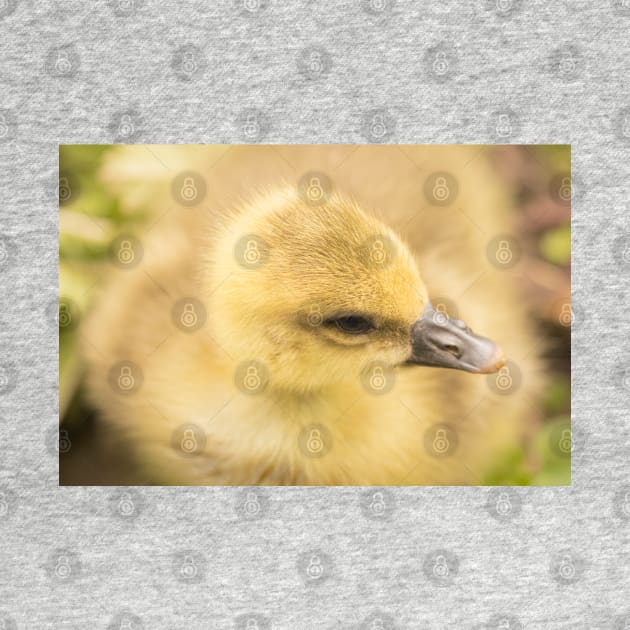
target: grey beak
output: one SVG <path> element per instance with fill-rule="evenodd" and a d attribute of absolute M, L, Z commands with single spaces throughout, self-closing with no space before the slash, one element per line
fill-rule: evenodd
<path fill-rule="evenodd" d="M 411 326 L 412 355 L 407 362 L 412 364 L 455 369 L 476 373 L 487 374 L 497 372 L 505 363 L 502 351 L 491 339 L 477 335 L 461 320 L 452 319 L 440 311 L 436 311 L 430 302 L 426 305 L 423 315 Z"/>

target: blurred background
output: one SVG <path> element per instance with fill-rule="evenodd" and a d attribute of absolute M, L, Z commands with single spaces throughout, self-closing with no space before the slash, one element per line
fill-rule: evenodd
<path fill-rule="evenodd" d="M 550 445 L 564 439 L 570 441 L 570 367 L 572 311 L 570 301 L 571 271 L 570 207 L 572 196 L 570 169 L 570 147 L 566 145 L 544 146 L 499 146 L 487 148 L 497 174 L 511 191 L 518 214 L 517 235 L 523 250 L 525 291 L 540 333 L 547 341 L 545 355 L 550 375 L 543 408 L 531 424 L 531 433 L 522 446 L 505 455 L 487 475 L 484 485 L 570 485 L 570 456 Z M 101 176 L 103 163 L 113 146 L 74 145 L 60 147 L 59 208 L 59 343 L 60 485 L 133 485 L 134 473 L 124 454 L 107 444 L 92 410 L 85 404 L 82 389 L 83 368 L 77 349 L 82 320 L 91 307 L 96 291 L 111 271 L 110 246 L 119 235 L 139 232 L 152 218 L 151 212 L 140 204 L 123 203 Z"/>

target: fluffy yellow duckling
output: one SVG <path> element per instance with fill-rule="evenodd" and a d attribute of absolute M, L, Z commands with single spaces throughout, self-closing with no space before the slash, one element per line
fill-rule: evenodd
<path fill-rule="evenodd" d="M 114 280 L 88 323 L 84 338 L 89 394 L 107 423 L 131 446 L 149 481 L 173 484 L 273 484 L 376 485 L 478 483 L 491 464 L 497 435 L 501 446 L 513 439 L 526 405 L 519 398 L 493 397 L 482 374 L 494 372 L 504 365 L 497 344 L 472 332 L 464 323 L 434 310 L 412 252 L 393 231 L 344 194 L 333 193 L 324 204 L 312 205 L 291 187 L 277 187 L 250 197 L 214 221 L 202 216 L 189 224 L 180 220 L 146 238 L 142 263 Z"/>

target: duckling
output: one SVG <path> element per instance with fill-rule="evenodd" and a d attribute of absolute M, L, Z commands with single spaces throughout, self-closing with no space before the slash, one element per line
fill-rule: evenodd
<path fill-rule="evenodd" d="M 167 484 L 374 485 L 480 483 L 498 447 L 514 441 L 529 401 L 493 397 L 484 377 L 502 368 L 505 358 L 496 343 L 473 332 L 464 322 L 434 309 L 423 277 L 428 269 L 432 295 L 436 286 L 458 286 L 455 269 L 465 261 L 437 255 L 438 264 L 419 265 L 412 249 L 390 226 L 400 221 L 392 210 L 388 226 L 349 192 L 335 191 L 317 206 L 263 168 L 253 179 L 257 191 L 211 215 L 172 217 L 145 238 L 142 263 L 113 279 L 83 330 L 89 396 L 106 423 L 130 446 L 148 481 Z M 195 304 L 196 325 L 188 329 L 178 323 L 174 304 Z M 469 309 L 481 324 L 496 324 L 491 303 Z M 232 164 L 240 173 L 262 148 L 246 147 Z M 314 153 L 320 161 L 336 159 L 339 147 Z M 303 147 L 293 158 L 317 163 L 312 150 Z M 124 369 L 135 385 L 123 389 L 116 384 Z M 519 314 L 514 327 L 527 342 L 527 331 Z M 503 329 L 482 331 L 509 343 L 515 339 L 501 336 Z M 536 359 L 522 355 L 519 366 L 532 367 Z M 423 247 L 431 241 L 420 229 Z"/>

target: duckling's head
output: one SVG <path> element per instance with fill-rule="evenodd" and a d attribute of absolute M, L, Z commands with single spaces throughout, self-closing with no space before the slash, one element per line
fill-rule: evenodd
<path fill-rule="evenodd" d="M 208 262 L 207 290 L 214 338 L 237 364 L 263 366 L 270 387 L 305 392 L 359 378 L 371 366 L 387 367 L 408 364 L 447 367 L 474 372 L 491 372 L 502 366 L 499 349 L 491 340 L 474 335 L 464 323 L 434 312 L 412 253 L 393 231 L 360 209 L 355 202 L 336 194 L 316 206 L 289 190 L 264 195 L 246 204 L 218 231 Z"/>

